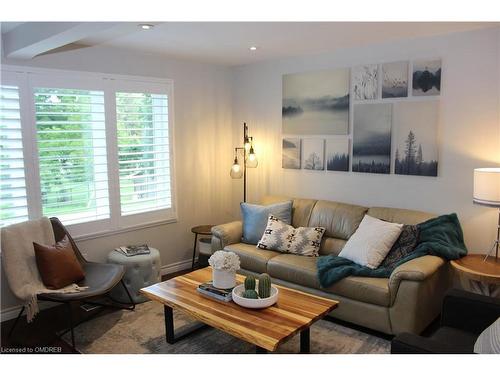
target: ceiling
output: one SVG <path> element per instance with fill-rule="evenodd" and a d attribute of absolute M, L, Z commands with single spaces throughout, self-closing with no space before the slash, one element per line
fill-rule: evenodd
<path fill-rule="evenodd" d="M 456 22 L 299 22 L 176 22 L 153 23 L 155 27 L 150 30 L 143 30 L 138 27 L 138 22 L 120 22 L 107 27 L 96 27 L 96 32 L 88 32 L 74 43 L 90 46 L 98 45 L 122 48 L 151 54 L 230 66 L 241 65 L 267 60 L 334 51 L 341 48 L 348 48 L 397 40 L 459 32 L 489 27 L 499 27 L 500 23 Z M 14 33 L 27 24 L 17 23 L 2 23 L 2 34 Z M 257 46 L 257 51 L 250 51 L 249 46 Z"/>

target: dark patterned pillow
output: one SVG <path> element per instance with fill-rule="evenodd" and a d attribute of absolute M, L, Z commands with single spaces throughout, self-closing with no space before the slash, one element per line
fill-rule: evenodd
<path fill-rule="evenodd" d="M 380 267 L 384 267 L 391 268 L 398 262 L 413 252 L 416 247 L 418 240 L 419 234 L 419 230 L 417 225 L 404 225 L 402 229 L 401 233 L 399 237 L 394 244 L 386 257 L 381 264 Z"/>

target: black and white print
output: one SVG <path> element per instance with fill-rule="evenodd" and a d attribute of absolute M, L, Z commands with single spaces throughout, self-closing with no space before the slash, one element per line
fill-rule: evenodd
<path fill-rule="evenodd" d="M 287 169 L 300 169 L 301 163 L 301 140 L 297 138 L 283 138 L 282 143 L 282 168 Z"/>
<path fill-rule="evenodd" d="M 355 104 L 353 118 L 353 151 L 352 172 L 358 172 L 390 174 L 391 147 L 392 107 L 392 104 Z"/>
<path fill-rule="evenodd" d="M 431 101 L 411 102 L 403 102 L 395 103 L 393 111 L 395 128 L 395 141 L 396 145 L 395 156 L 395 173 L 403 175 L 438 176 L 438 144 L 437 140 L 438 130 L 438 101 L 430 100 Z"/>
<path fill-rule="evenodd" d="M 312 138 L 310 139 L 302 139 L 302 165 L 303 169 L 312 170 L 324 170 L 324 139 L 319 139 Z"/>
<path fill-rule="evenodd" d="M 413 62 L 413 73 L 412 80 L 413 88 L 412 92 L 414 96 L 428 96 L 439 95 L 441 90 L 441 60 L 420 60 Z"/>
<path fill-rule="evenodd" d="M 408 62 L 392 62 L 390 63 L 386 63 L 382 65 L 383 78 L 382 89 L 382 98 L 393 98 L 408 97 Z"/>
<path fill-rule="evenodd" d="M 349 171 L 349 142 L 348 138 L 333 138 L 331 139 L 326 139 L 326 169 L 329 171 Z"/>
<path fill-rule="evenodd" d="M 368 100 L 377 98 L 378 86 L 378 65 L 363 65 L 352 68 L 353 96 L 355 100 Z"/>
<path fill-rule="evenodd" d="M 349 111 L 349 69 L 340 69 L 336 70 L 297 74 L 283 75 L 282 118 L 282 126 L 283 134 L 318 135 L 344 135 L 348 133 Z"/>

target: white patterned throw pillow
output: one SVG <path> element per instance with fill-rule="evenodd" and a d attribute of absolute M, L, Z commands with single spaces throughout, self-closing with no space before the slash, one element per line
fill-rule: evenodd
<path fill-rule="evenodd" d="M 296 228 L 283 222 L 273 215 L 269 215 L 267 226 L 261 239 L 257 244 L 257 248 L 268 250 L 276 250 L 282 252 L 314 257 L 318 256 L 322 237 L 326 228 L 318 227 L 302 227 Z"/>

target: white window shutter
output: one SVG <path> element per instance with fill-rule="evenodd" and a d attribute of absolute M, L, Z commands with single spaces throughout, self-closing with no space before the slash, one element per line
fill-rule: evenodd
<path fill-rule="evenodd" d="M 172 208 L 170 178 L 170 166 L 168 116 L 168 96 L 158 94 L 118 92 L 116 98 L 117 137 L 118 147 L 120 192 L 121 215 L 129 215 L 163 209 Z"/>
<path fill-rule="evenodd" d="M 43 215 L 59 217 L 66 225 L 106 219 L 110 216 L 106 148 L 106 136 L 104 112 L 104 92 L 91 90 L 48 88 L 34 88 L 34 98 L 36 122 L 36 130 Z"/>
<path fill-rule="evenodd" d="M 20 110 L 19 87 L 12 85 L 0 85 L 0 202 L 0 226 L 4 226 L 28 220 L 28 214 L 26 184 L 24 169 L 23 149 L 21 123 L 20 116 Z"/>

